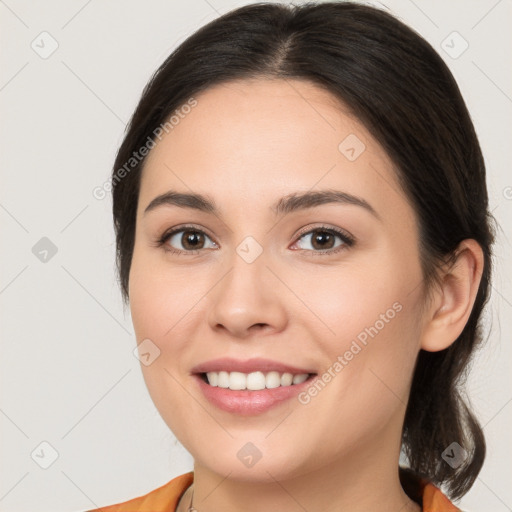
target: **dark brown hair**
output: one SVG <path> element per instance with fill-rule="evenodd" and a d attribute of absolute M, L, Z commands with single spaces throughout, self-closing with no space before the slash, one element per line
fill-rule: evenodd
<path fill-rule="evenodd" d="M 213 85 L 237 79 L 272 78 L 308 80 L 328 91 L 346 105 L 385 150 L 396 167 L 397 177 L 416 214 L 420 232 L 421 263 L 427 288 L 436 282 L 439 266 L 452 258 L 459 243 L 467 238 L 477 240 L 484 252 L 484 267 L 474 307 L 463 332 L 449 348 L 438 352 L 419 351 L 403 428 L 403 450 L 411 470 L 417 475 L 444 487 L 453 500 L 468 492 L 481 469 L 485 454 L 485 443 L 482 430 L 460 394 L 461 381 L 476 346 L 482 342 L 480 318 L 490 290 L 491 248 L 494 238 L 493 219 L 489 212 L 484 162 L 473 124 L 456 82 L 443 60 L 421 36 L 386 11 L 352 2 L 310 3 L 297 6 L 261 3 L 248 5 L 229 12 L 204 26 L 183 42 L 164 62 L 149 81 L 129 125 L 115 162 L 112 176 L 114 221 L 117 240 L 117 264 L 124 301 L 128 301 L 128 282 L 134 243 L 140 178 L 144 159 L 137 162 L 120 178 L 119 170 L 153 137 L 156 129 L 193 96 Z M 463 464 L 453 469 L 442 457 L 442 452 L 455 441 L 469 453 Z"/>

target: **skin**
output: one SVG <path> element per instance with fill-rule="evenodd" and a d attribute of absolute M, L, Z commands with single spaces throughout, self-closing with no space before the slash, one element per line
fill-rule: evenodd
<path fill-rule="evenodd" d="M 457 263 L 446 271 L 427 304 L 418 250 L 418 225 L 415 212 L 398 185 L 393 165 L 386 153 L 356 118 L 330 94 L 305 80 L 245 80 L 214 86 L 196 97 L 198 103 L 150 152 L 142 175 L 136 225 L 136 237 L 129 282 L 130 307 L 138 344 L 148 337 L 160 350 L 160 356 L 142 370 L 150 394 L 164 421 L 194 458 L 194 507 L 201 512 L 229 511 L 417 511 L 421 508 L 407 497 L 400 485 L 397 472 L 403 420 L 416 356 L 421 348 L 440 351 L 455 341 L 468 319 L 476 294 L 483 264 L 481 248 L 472 239 L 462 242 Z M 189 370 L 199 363 L 225 356 L 241 359 L 264 357 L 323 373 L 350 348 L 352 341 L 397 302 L 402 308 L 334 378 L 306 405 L 293 398 L 266 412 L 249 417 L 219 410 L 203 396 Z M 360 197 L 372 205 L 379 218 L 358 205 L 332 203 L 276 217 L 270 207 L 278 199 L 291 193 L 324 189 L 339 190 Z M 197 254 L 174 255 L 155 243 L 166 230 L 188 222 L 207 235 Z M 219 206 L 220 216 L 166 204 L 144 214 L 144 210 L 155 197 L 170 190 L 207 194 Z M 322 225 L 346 230 L 357 242 L 334 254 L 314 254 L 322 249 L 314 245 L 311 230 Z M 337 146 L 352 133 L 367 147 L 355 161 L 349 161 Z M 250 264 L 235 252 L 246 236 L 253 236 L 264 252 Z M 236 454 L 249 441 L 263 454 L 256 464 L 248 469 Z M 187 251 L 180 233 L 171 243 L 176 250 Z M 179 503 L 179 512 L 188 509 L 191 487 Z M 336 237 L 331 247 L 344 243 Z"/>

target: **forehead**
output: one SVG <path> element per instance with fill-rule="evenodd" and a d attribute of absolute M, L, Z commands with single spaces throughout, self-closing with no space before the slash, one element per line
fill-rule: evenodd
<path fill-rule="evenodd" d="M 195 97 L 196 103 L 152 149 L 146 160 L 141 182 L 140 207 L 145 207 L 155 195 L 163 193 L 168 189 L 199 192 L 215 196 L 221 205 L 239 201 L 246 207 L 274 203 L 277 198 L 295 191 L 317 188 L 331 188 L 372 199 L 377 205 L 383 202 L 383 191 L 387 193 L 389 205 L 396 205 L 397 200 L 405 201 L 396 179 L 393 165 L 388 156 L 363 125 L 350 112 L 349 108 L 327 91 L 310 82 L 301 80 L 258 80 L 254 79 L 229 82 L 214 86 Z"/>

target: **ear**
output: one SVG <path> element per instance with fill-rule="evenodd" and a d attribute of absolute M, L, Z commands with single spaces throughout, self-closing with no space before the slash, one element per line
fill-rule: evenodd
<path fill-rule="evenodd" d="M 434 297 L 427 312 L 427 316 L 422 335 L 421 348 L 427 351 L 436 352 L 447 348 L 456 340 L 463 330 L 471 313 L 481 279 L 484 259 L 482 250 L 479 244 L 473 239 L 468 239 L 461 242 L 456 250 L 456 261 L 448 268 L 443 270 L 441 278 L 441 284 L 434 292 Z"/>

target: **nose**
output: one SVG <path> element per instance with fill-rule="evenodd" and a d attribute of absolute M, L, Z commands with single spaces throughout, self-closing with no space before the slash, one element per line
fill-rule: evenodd
<path fill-rule="evenodd" d="M 212 290 L 209 295 L 210 301 L 210 308 L 208 314 L 209 325 L 215 331 L 228 333 L 235 338 L 244 339 L 259 334 L 274 334 L 283 330 L 287 323 L 287 315 L 285 305 L 282 298 L 286 296 L 282 285 L 275 275 L 275 270 L 271 271 L 267 266 L 268 262 L 263 253 L 255 260 L 249 263 L 236 253 L 232 259 L 232 265 L 230 269 Z"/>

